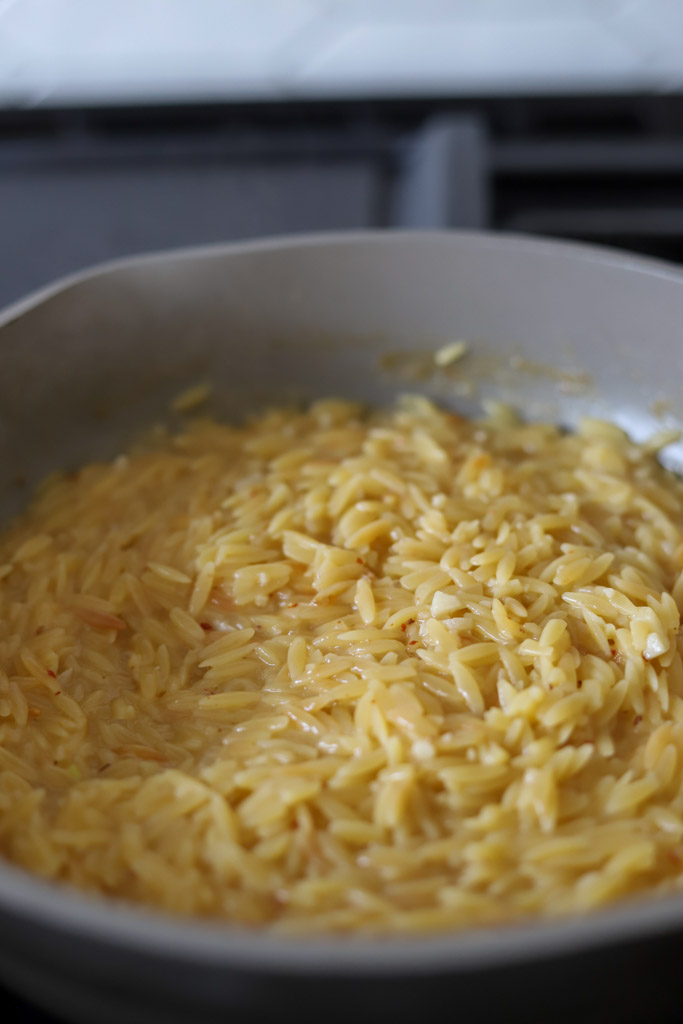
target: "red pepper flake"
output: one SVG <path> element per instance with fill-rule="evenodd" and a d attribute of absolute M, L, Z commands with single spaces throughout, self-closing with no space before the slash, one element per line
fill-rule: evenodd
<path fill-rule="evenodd" d="M 583 680 L 577 680 L 577 688 L 580 689 L 582 688 L 583 684 Z"/>
<path fill-rule="evenodd" d="M 403 623 L 400 628 L 401 628 L 402 631 L 405 632 L 407 628 L 407 623 Z"/>
<path fill-rule="evenodd" d="M 51 670 L 47 670 L 47 674 L 52 678 L 56 678 L 56 676 L 55 672 Z"/>
<path fill-rule="evenodd" d="M 411 640 L 410 642 L 409 640 L 409 645 L 415 645 L 419 642 L 416 640 Z"/>
<path fill-rule="evenodd" d="M 299 607 L 298 602 L 294 603 L 290 603 L 287 607 L 290 608 L 295 608 Z"/>
<path fill-rule="evenodd" d="M 408 618 L 406 625 L 410 625 L 415 623 L 415 618 L 410 618 L 409 620 Z"/>
<path fill-rule="evenodd" d="M 364 563 L 362 558 L 358 557 L 357 558 L 356 560 L 357 564 L 363 565 Z"/>
<path fill-rule="evenodd" d="M 211 631 L 213 628 L 211 624 L 207 622 L 202 622 L 201 621 L 200 626 L 204 631 Z"/>
<path fill-rule="evenodd" d="M 643 719 L 642 715 L 639 714 L 634 717 L 633 722 L 633 726 L 636 727 L 640 725 Z"/>
<path fill-rule="evenodd" d="M 62 691 L 55 691 L 53 695 L 56 696 L 61 695 Z"/>

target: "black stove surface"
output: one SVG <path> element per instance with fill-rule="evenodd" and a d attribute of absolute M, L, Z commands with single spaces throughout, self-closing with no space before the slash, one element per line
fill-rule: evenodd
<path fill-rule="evenodd" d="M 0 307 L 42 284 L 96 262 L 141 251 L 288 233 L 381 227 L 486 228 L 577 238 L 683 260 L 683 96 L 603 97 L 333 103 L 192 106 L 153 108 L 0 111 Z"/>
<path fill-rule="evenodd" d="M 0 1015 L 6 1024 L 65 1024 L 61 1020 L 34 1007 L 5 988 L 0 988 Z"/>

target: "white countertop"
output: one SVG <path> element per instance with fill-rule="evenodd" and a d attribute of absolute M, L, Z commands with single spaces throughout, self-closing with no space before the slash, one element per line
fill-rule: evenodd
<path fill-rule="evenodd" d="M 653 91 L 683 91 L 683 0 L 0 0 L 0 106 L 25 106 L 99 102 L 367 97 Z"/>

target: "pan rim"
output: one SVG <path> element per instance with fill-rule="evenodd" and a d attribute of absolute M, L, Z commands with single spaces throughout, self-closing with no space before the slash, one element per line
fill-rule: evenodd
<path fill-rule="evenodd" d="M 466 929 L 438 934 L 395 937 L 292 937 L 181 917 L 117 901 L 106 901 L 45 881 L 10 864 L 0 863 L 0 909 L 18 919 L 30 920 L 51 932 L 103 943 L 122 950 L 206 966 L 228 966 L 258 973 L 277 971 L 303 975 L 313 974 L 378 976 L 397 973 L 429 976 L 440 971 L 483 971 L 662 936 L 683 928 L 683 894 L 665 898 L 644 897 L 579 917 L 518 922 L 498 928 Z M 290 252 L 294 250 L 425 245 L 476 247 L 503 250 L 511 257 L 521 252 L 549 258 L 586 261 L 619 271 L 683 283 L 683 270 L 667 262 L 606 247 L 489 232 L 449 231 L 392 231 L 388 230 L 306 234 L 165 250 L 105 262 L 70 275 L 37 290 L 0 311 L 0 329 L 62 293 L 109 274 L 193 258 L 207 259 Z"/>

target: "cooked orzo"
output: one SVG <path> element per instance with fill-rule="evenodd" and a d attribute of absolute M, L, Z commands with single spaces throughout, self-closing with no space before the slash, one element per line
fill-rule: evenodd
<path fill-rule="evenodd" d="M 683 603 L 683 484 L 660 468 L 653 453 L 608 424 L 587 420 L 574 435 L 550 425 L 522 425 L 503 413 L 488 422 L 470 423 L 417 398 L 390 411 L 368 413 L 340 400 L 315 403 L 307 412 L 271 411 L 237 429 L 206 420 L 114 460 L 48 482 L 0 543 L 0 852 L 38 874 L 102 894 L 246 924 L 292 930 L 397 931 L 436 929 L 592 908 L 626 894 L 683 888 L 683 674 L 678 616 Z"/>

